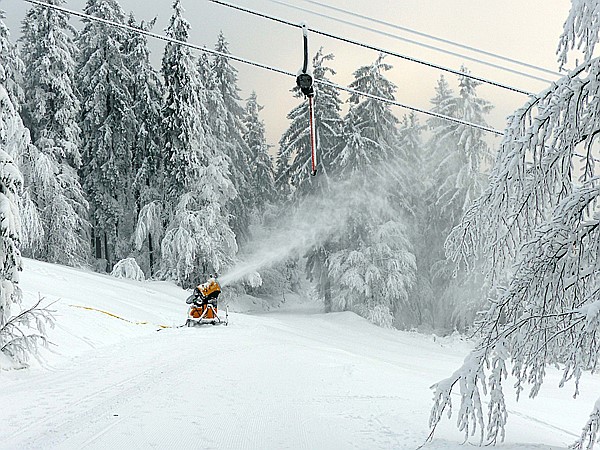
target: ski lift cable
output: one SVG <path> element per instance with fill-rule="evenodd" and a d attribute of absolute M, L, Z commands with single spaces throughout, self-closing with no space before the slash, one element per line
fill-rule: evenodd
<path fill-rule="evenodd" d="M 463 76 L 480 82 L 498 87 L 532 97 L 536 95 L 534 93 L 485 78 L 466 73 L 462 71 L 443 66 L 406 55 L 384 49 L 368 44 L 332 34 L 327 32 L 312 28 L 308 30 L 312 32 L 330 38 L 392 56 L 439 70 L 451 73 L 458 76 Z M 207 0 L 210 2 L 241 11 L 246 13 L 294 27 L 300 27 L 299 24 L 283 19 L 268 15 L 264 13 L 239 6 L 220 0 Z M 527 74 L 500 66 L 495 65 L 495 67 L 535 79 L 543 82 L 550 83 L 551 81 L 546 79 Z M 429 47 L 436 50 L 441 50 L 438 48 L 430 45 Z M 338 19 L 351 25 L 358 25 Z M 485 64 L 485 62 L 471 58 L 476 61 Z M 391 37 L 399 38 L 397 36 L 390 34 Z M 298 7 L 287 5 L 293 8 L 298 9 Z M 280 3 L 276 0 L 269 0 L 278 3 Z M 454 54 L 458 56 L 462 57 L 464 55 Z M 464 56 L 465 60 L 470 58 Z M 362 27 L 367 29 L 369 27 Z M 319 13 L 314 14 L 321 15 Z"/>
<path fill-rule="evenodd" d="M 273 3 L 285 6 L 290 8 L 338 22 L 346 25 L 350 25 L 364 30 L 372 32 L 391 38 L 436 51 L 477 63 L 489 66 L 493 68 L 505 71 L 546 83 L 551 83 L 551 80 L 490 62 L 484 61 L 480 59 L 445 49 L 387 32 L 353 22 L 314 11 L 309 9 L 294 5 L 278 0 L 267 0 Z M 385 50 L 381 50 L 385 53 L 389 52 L 388 54 L 400 57 L 393 52 Z M 559 77 L 563 74 L 557 74 Z M 494 85 L 498 86 L 499 82 Z"/>
<path fill-rule="evenodd" d="M 89 20 L 99 22 L 112 27 L 123 29 L 130 32 L 136 33 L 157 39 L 166 42 L 174 43 L 200 51 L 209 53 L 237 61 L 246 64 L 255 66 L 267 70 L 290 76 L 296 75 L 288 71 L 236 56 L 228 53 L 225 53 L 202 46 L 197 45 L 155 33 L 139 28 L 90 15 L 77 11 L 51 4 L 46 3 L 38 0 L 23 0 L 24 1 L 42 7 L 56 10 L 66 14 L 75 16 Z"/>
<path fill-rule="evenodd" d="M 36 0 L 23 0 L 23 1 L 42 7 L 59 11 L 63 13 L 98 22 L 111 26 L 164 41 L 173 43 L 197 50 L 210 53 L 260 68 L 296 78 L 297 75 L 288 71 L 256 62 L 230 54 L 221 52 L 187 42 L 179 40 L 138 28 L 72 10 L 56 5 L 50 4 Z M 485 131 L 500 136 L 505 136 L 502 131 L 489 127 L 473 123 L 441 114 L 408 105 L 382 97 L 360 91 L 333 83 L 323 79 L 314 79 L 315 83 L 327 86 L 353 94 L 369 98 L 416 112 Z M 573 155 L 583 157 L 583 155 L 577 154 Z M 594 158 L 596 162 L 600 161 Z"/>
<path fill-rule="evenodd" d="M 500 136 L 504 136 L 504 132 L 494 128 L 470 122 L 430 111 L 402 103 L 396 101 L 343 86 L 335 84 L 323 79 L 315 79 L 315 83 L 331 87 L 364 97 L 369 98 L 396 106 L 416 112 L 431 116 L 463 125 L 478 129 Z"/>
<path fill-rule="evenodd" d="M 464 44 L 422 32 L 386 21 L 363 15 L 334 6 L 312 0 L 302 0 L 305 2 L 327 9 L 342 13 L 351 16 L 399 30 L 439 42 L 491 57 L 495 58 L 518 65 L 543 72 L 555 76 L 563 76 L 560 72 L 555 71 L 542 67 L 518 60 Z"/>
<path fill-rule="evenodd" d="M 220 56 L 260 68 L 296 78 L 297 74 L 285 70 L 270 66 L 226 53 L 221 52 L 187 42 L 179 40 L 138 28 L 101 18 L 93 16 L 56 5 L 50 4 L 36 0 L 23 0 L 23 1 L 42 7 L 56 10 L 71 15 L 102 23 L 107 25 L 150 37 L 163 41 L 178 44 L 186 47 Z M 473 123 L 441 114 L 408 105 L 382 97 L 360 91 L 333 83 L 323 79 L 315 79 L 314 83 L 327 86 L 353 94 L 369 98 L 416 112 L 435 117 L 444 120 L 478 129 L 500 136 L 505 136 L 502 131 L 489 127 Z M 577 154 L 573 156 L 584 157 L 583 155 Z M 593 158 L 594 161 L 600 162 L 600 160 Z"/>
<path fill-rule="evenodd" d="M 42 7 L 56 10 L 64 13 L 82 18 L 143 35 L 184 46 L 200 51 L 209 53 L 233 60 L 238 62 L 296 78 L 297 74 L 293 73 L 289 71 L 253 61 L 230 54 L 221 52 L 187 42 L 179 40 L 145 30 L 98 17 L 93 16 L 56 5 L 50 4 L 37 0 L 23 0 L 23 1 Z M 406 109 L 452 122 L 463 125 L 475 128 L 501 136 L 504 134 L 502 131 L 482 125 L 473 123 L 459 119 L 412 106 L 389 99 L 353 89 L 333 83 L 323 79 L 314 79 L 315 83 L 327 86 L 361 96 L 369 98 Z"/>

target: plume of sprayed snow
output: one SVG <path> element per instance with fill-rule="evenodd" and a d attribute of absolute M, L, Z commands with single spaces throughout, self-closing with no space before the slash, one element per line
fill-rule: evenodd
<path fill-rule="evenodd" d="M 357 182 L 357 178 L 364 175 L 358 175 L 330 185 L 326 194 L 316 192 L 302 200 L 297 206 L 283 212 L 274 225 L 256 231 L 251 242 L 237 264 L 219 278 L 220 285 L 226 285 L 241 281 L 254 286 L 262 284 L 259 271 L 291 257 L 300 256 L 339 233 L 346 227 L 348 218 L 358 205 L 368 202 L 374 209 L 387 210 L 387 199 L 381 193 L 386 191 L 384 184 L 397 181 L 394 176 L 388 176 L 384 179 L 378 178 L 377 182 L 367 187 L 362 183 Z"/>

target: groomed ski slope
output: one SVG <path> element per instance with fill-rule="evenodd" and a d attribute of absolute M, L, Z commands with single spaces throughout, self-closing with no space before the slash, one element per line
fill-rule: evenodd
<path fill-rule="evenodd" d="M 321 314 L 318 305 L 306 299 L 289 299 L 276 311 L 260 312 L 247 299 L 231 305 L 230 326 L 158 329 L 157 325 L 172 325 L 184 322 L 186 292 L 169 283 L 124 280 L 26 259 L 21 281 L 27 304 L 41 296 L 58 302 L 54 305 L 58 322 L 51 332 L 52 352 L 45 351 L 43 361 L 26 370 L 0 371 L 0 449 L 163 449 L 415 449 L 425 441 L 432 394 L 428 386 L 452 373 L 460 364 L 470 345 L 457 337 L 443 339 L 375 327 L 352 313 Z M 600 378 L 586 375 L 578 400 L 572 399 L 572 386 L 558 390 L 559 373 L 551 371 L 538 399 L 522 398 L 517 404 L 509 394 L 510 415 L 506 441 L 498 449 L 564 449 L 574 441 L 600 391 Z M 462 435 L 454 429 L 455 418 L 442 422 L 433 441 L 425 449 L 464 449 Z M 117 315 L 131 322 L 70 305 L 94 307 Z"/>

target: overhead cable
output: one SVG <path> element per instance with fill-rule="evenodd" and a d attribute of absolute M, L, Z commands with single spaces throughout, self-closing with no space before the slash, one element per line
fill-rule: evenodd
<path fill-rule="evenodd" d="M 138 28 L 83 13 L 40 1 L 36 0 L 23 0 L 27 2 L 42 7 L 56 10 L 64 13 L 125 30 L 176 44 L 216 55 L 236 61 L 296 78 L 297 74 L 278 68 L 259 63 L 227 53 L 225 53 L 203 47 Z M 413 111 L 428 115 L 502 136 L 503 132 L 493 128 L 478 124 L 473 123 L 408 105 L 389 99 L 342 86 L 335 84 L 323 79 L 314 79 L 315 83 L 328 86 L 354 94 L 376 100 Z"/>
<path fill-rule="evenodd" d="M 477 53 L 490 57 L 496 58 L 504 61 L 546 73 L 555 76 L 563 76 L 560 72 L 555 71 L 518 60 L 464 44 L 458 42 L 443 38 L 402 26 L 389 22 L 371 17 L 362 15 L 345 9 L 312 0 L 303 0 L 303 1 L 320 7 L 338 12 L 368 21 L 429 39 Z"/>
<path fill-rule="evenodd" d="M 466 60 L 474 62 L 494 68 L 512 73 L 546 83 L 551 83 L 551 80 L 534 75 L 490 62 L 438 47 L 383 31 L 375 28 L 370 27 L 346 20 L 321 13 L 309 9 L 294 5 L 278 0 L 267 0 L 271 2 L 293 9 L 298 10 L 302 12 L 311 14 L 368 31 L 373 32 L 391 38 L 436 51 L 460 58 Z"/>
<path fill-rule="evenodd" d="M 533 93 L 501 83 L 484 78 L 472 75 L 459 70 L 453 69 L 405 55 L 390 51 L 357 41 L 312 28 L 307 29 L 314 33 L 337 40 L 379 52 L 433 68 L 468 78 L 525 95 L 535 97 Z M 243 12 L 294 27 L 301 28 L 300 24 L 283 19 L 268 15 L 264 13 L 242 7 L 220 0 L 207 0 L 213 3 L 228 7 Z M 541 81 L 550 83 L 549 80 L 531 76 Z M 281 3 L 276 0 L 268 0 L 277 3 Z M 297 8 L 290 5 L 290 7 Z"/>
<path fill-rule="evenodd" d="M 200 51 L 206 52 L 246 64 L 258 67 L 267 70 L 293 77 L 295 78 L 297 74 L 281 69 L 252 61 L 229 54 L 210 49 L 172 38 L 154 33 L 145 30 L 83 13 L 40 1 L 36 0 L 23 0 L 27 2 L 42 7 L 59 11 L 63 13 L 98 22 L 117 28 L 158 39 L 166 42 L 170 42 Z M 369 98 L 413 111 L 470 127 L 474 128 L 500 136 L 505 136 L 502 131 L 486 126 L 473 123 L 448 116 L 397 102 L 393 100 L 360 91 L 335 84 L 323 79 L 314 79 L 315 83 L 327 86 L 361 96 Z M 574 156 L 585 157 L 582 155 L 575 153 Z M 592 158 L 595 162 L 600 162 L 598 159 Z"/>
<path fill-rule="evenodd" d="M 64 13 L 118 28 L 123 29 L 127 31 L 144 35 L 160 40 L 177 44 L 197 50 L 209 53 L 261 68 L 286 75 L 295 75 L 290 72 L 246 59 L 229 54 L 214 50 L 208 48 L 165 36 L 142 29 L 94 16 L 55 5 L 36 0 L 23 0 L 24 1 L 42 7 L 56 10 Z"/>
<path fill-rule="evenodd" d="M 294 5 L 278 0 L 269 0 L 267 1 L 285 6 L 289 8 L 297 10 L 335 21 L 343 24 L 348 25 L 372 32 L 391 38 L 457 57 L 495 68 L 546 83 L 551 83 L 551 80 L 493 63 L 489 62 L 462 54 L 400 36 L 377 29 L 339 18 Z M 378 50 L 391 55 L 406 59 L 405 55 L 400 55 L 391 51 L 374 48 L 368 44 L 363 43 L 316 30 L 312 29 L 314 33 L 349 42 L 367 48 Z M 524 93 L 522 90 L 510 87 L 511 86 L 501 85 L 504 87 Z M 417 58 L 408 57 L 414 62 L 418 62 Z M 489 83 L 491 80 L 482 79 L 483 82 Z M 224 3 L 224 2 L 213 0 L 208 0 L 213 2 Z M 490 84 L 500 85 L 500 83 L 491 82 Z"/>

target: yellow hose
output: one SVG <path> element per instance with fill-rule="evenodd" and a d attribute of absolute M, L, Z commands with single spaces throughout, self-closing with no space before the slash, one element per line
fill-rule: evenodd
<path fill-rule="evenodd" d="M 75 305 L 68 305 L 71 307 L 100 312 L 111 317 L 119 319 L 132 324 L 141 325 L 150 324 L 146 321 L 132 321 L 119 316 L 110 312 L 91 307 L 87 306 Z M 171 326 L 161 325 L 159 324 L 155 326 L 162 328 L 172 328 Z"/>

